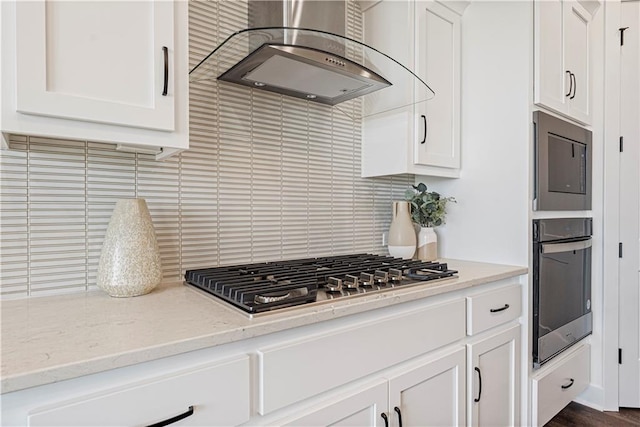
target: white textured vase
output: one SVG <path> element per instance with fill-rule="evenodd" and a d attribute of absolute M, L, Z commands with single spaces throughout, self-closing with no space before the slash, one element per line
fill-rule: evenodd
<path fill-rule="evenodd" d="M 145 200 L 139 199 L 121 199 L 117 201 L 106 232 L 97 273 L 97 285 L 113 297 L 129 297 L 147 294 L 159 284 L 162 278 L 162 272 L 160 256 L 154 228 Z"/>
<path fill-rule="evenodd" d="M 399 257 L 405 259 L 411 259 L 415 253 L 416 247 L 416 234 L 411 220 L 410 211 L 410 206 L 409 202 L 393 202 L 393 217 L 388 234 L 388 250 L 390 255 L 394 257 Z"/>
<path fill-rule="evenodd" d="M 418 240 L 417 259 L 424 261 L 433 261 L 438 258 L 437 241 L 437 235 L 432 227 L 421 227 L 418 236 Z"/>

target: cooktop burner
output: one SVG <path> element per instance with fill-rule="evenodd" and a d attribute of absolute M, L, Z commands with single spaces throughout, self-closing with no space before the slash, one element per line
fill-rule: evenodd
<path fill-rule="evenodd" d="M 350 255 L 280 261 L 191 270 L 186 271 L 185 276 L 186 283 L 228 302 L 250 314 L 260 313 L 293 306 L 355 296 L 375 292 L 379 292 L 402 286 L 455 276 L 457 271 L 449 270 L 446 263 L 428 262 L 368 254 Z"/>

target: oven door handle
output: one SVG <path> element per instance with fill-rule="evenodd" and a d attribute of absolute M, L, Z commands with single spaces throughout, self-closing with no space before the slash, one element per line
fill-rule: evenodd
<path fill-rule="evenodd" d="M 545 254 L 567 252 L 578 250 L 582 250 L 588 248 L 592 246 L 592 241 L 589 237 L 589 239 L 572 242 L 556 243 L 548 243 L 542 244 L 542 253 Z"/>

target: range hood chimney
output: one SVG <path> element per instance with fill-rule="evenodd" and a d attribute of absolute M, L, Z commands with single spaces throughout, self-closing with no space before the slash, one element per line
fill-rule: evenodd
<path fill-rule="evenodd" d="M 346 37 L 347 19 L 345 1 L 289 0 L 248 0 L 248 28 L 234 33 L 197 65 L 190 73 L 190 81 L 209 80 L 216 79 L 237 84 L 330 105 L 334 105 L 381 90 L 391 90 L 393 85 L 406 94 L 402 97 L 395 96 L 399 106 L 432 98 L 434 93 L 424 82 L 404 66 L 385 54 L 358 41 Z M 414 90 L 406 90 L 412 82 Z"/>

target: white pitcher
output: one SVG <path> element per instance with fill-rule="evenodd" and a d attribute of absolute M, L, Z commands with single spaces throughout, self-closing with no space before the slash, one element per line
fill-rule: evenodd
<path fill-rule="evenodd" d="M 399 257 L 405 259 L 411 259 L 415 253 L 417 240 L 415 231 L 411 220 L 410 209 L 410 202 L 393 202 L 393 217 L 388 234 L 388 250 L 390 255 L 394 257 Z"/>

